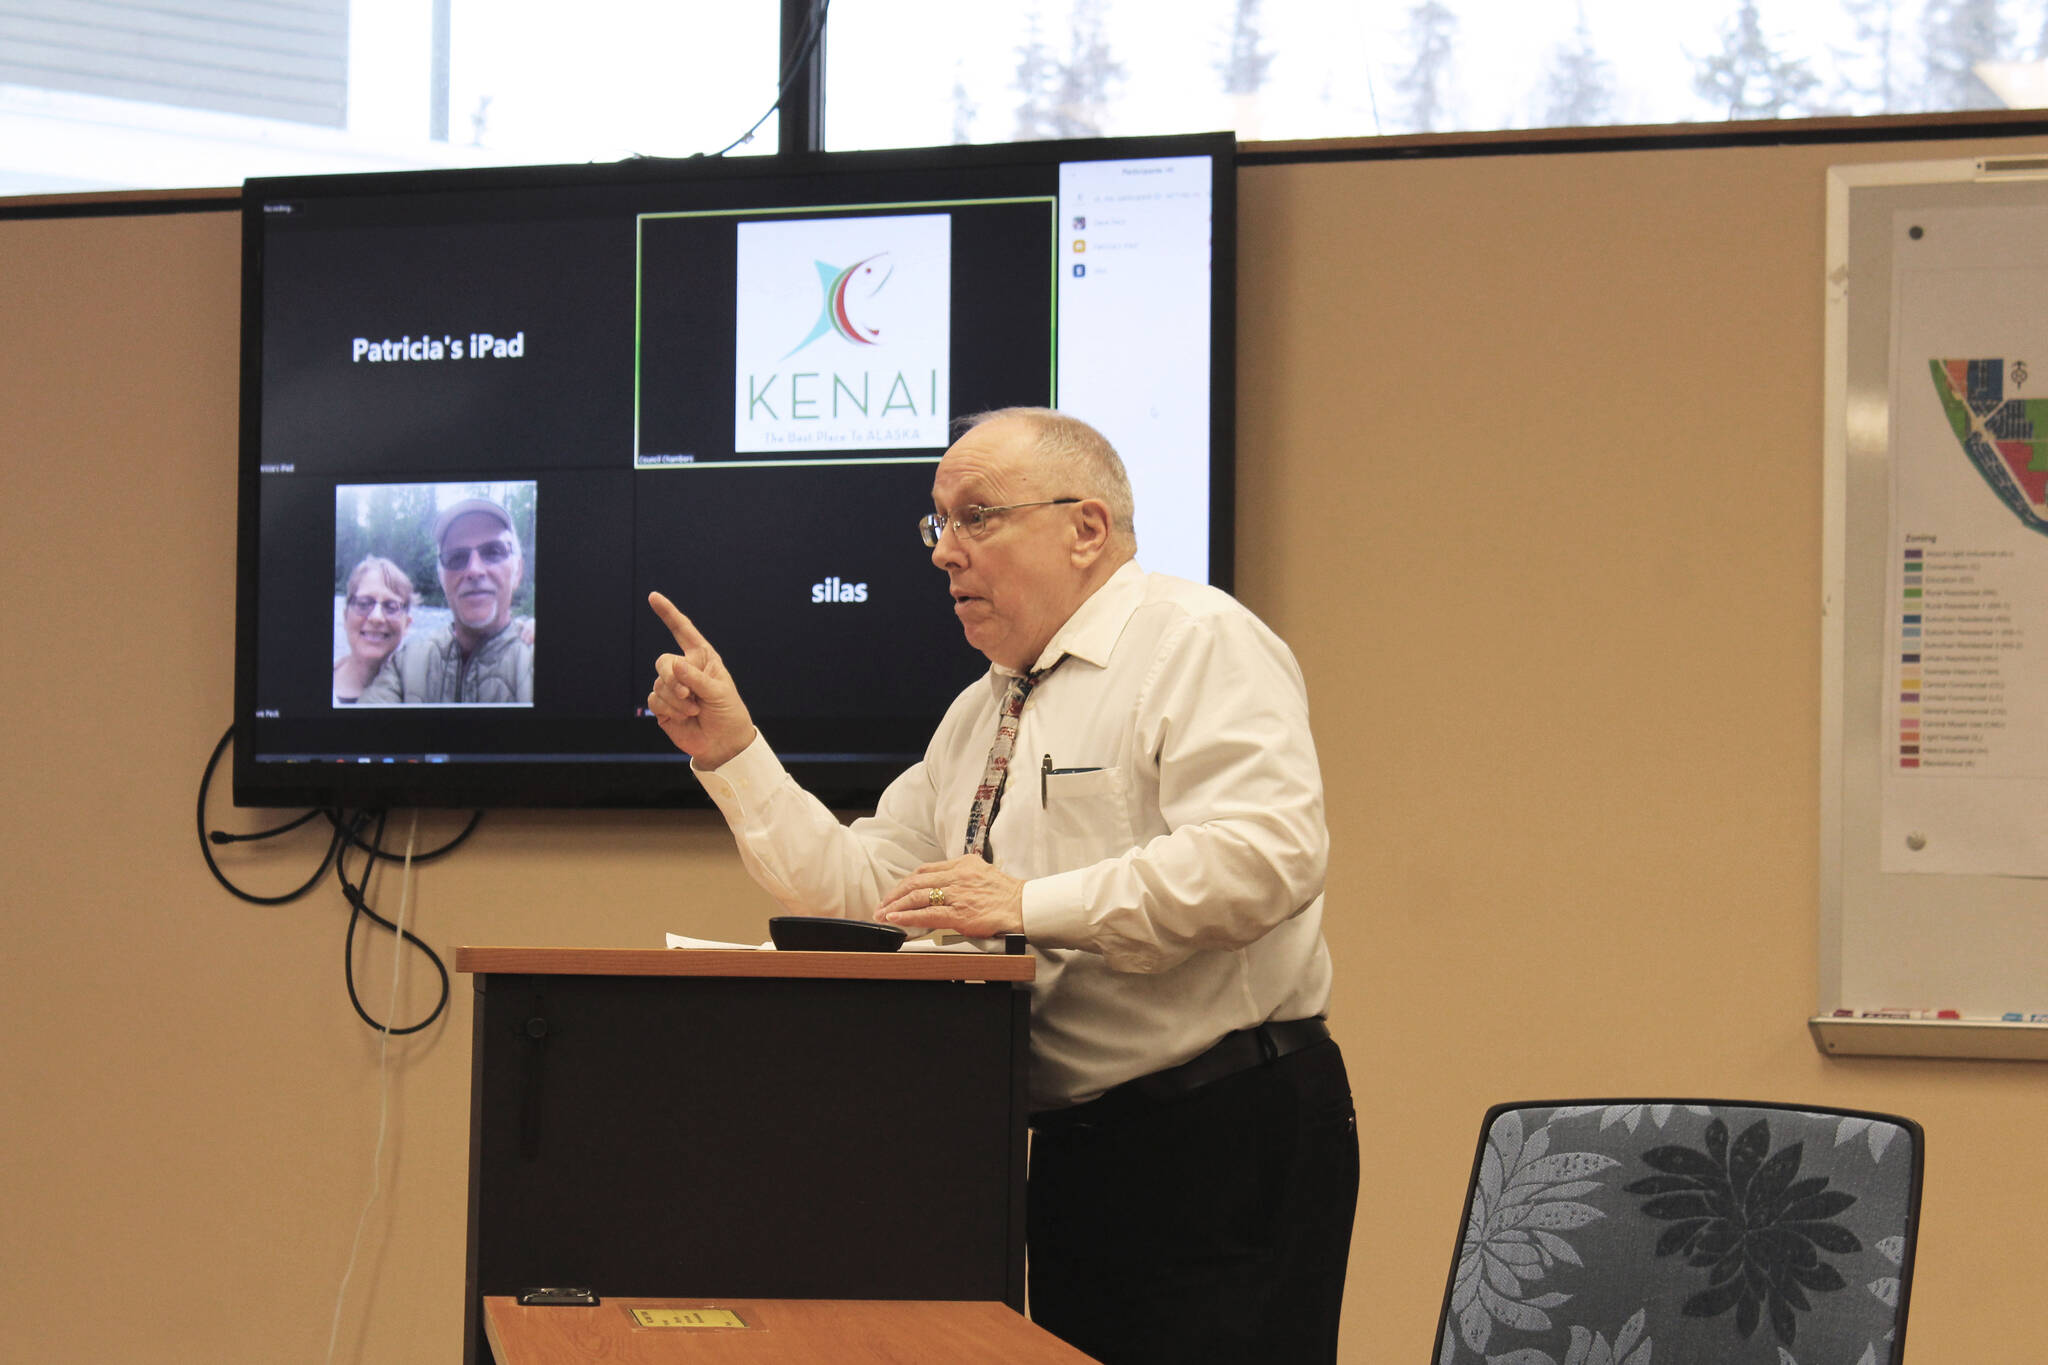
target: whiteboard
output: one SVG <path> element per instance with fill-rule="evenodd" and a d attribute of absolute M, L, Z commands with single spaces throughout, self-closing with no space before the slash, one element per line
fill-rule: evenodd
<path fill-rule="evenodd" d="M 1999 468 L 1976 470 L 1954 392 L 1970 384 L 2048 399 L 2048 342 L 2032 348 L 2023 338 L 2034 317 L 2048 328 L 2048 230 L 2048 157 L 2013 157 L 1831 167 L 1828 179 L 1819 997 L 1814 1036 L 1826 1052 L 2048 1057 L 2048 1024 L 1943 1028 L 1858 1020 L 1856 1027 L 1822 1028 L 1838 1010 L 1951 1010 L 1972 1021 L 2048 1012 L 2048 772 L 2038 762 L 2039 727 L 2048 727 L 2048 595 L 2026 589 L 2029 576 L 2048 575 L 2048 537 L 2023 524 L 2024 507 L 2000 505 Z M 1965 655 L 1952 643 L 1917 638 L 1964 619 L 1982 652 Z M 1938 248 L 1946 275 L 1922 269 Z"/>

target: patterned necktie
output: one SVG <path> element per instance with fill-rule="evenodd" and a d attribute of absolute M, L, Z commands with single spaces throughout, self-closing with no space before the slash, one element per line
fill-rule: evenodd
<path fill-rule="evenodd" d="M 1032 690 L 1069 656 L 1063 654 L 1050 665 L 1033 673 L 1016 676 L 1011 681 L 1002 702 L 998 727 L 970 813 L 963 852 L 992 861 L 992 853 L 988 845 L 988 833 L 1000 804 L 1025 702 Z"/>

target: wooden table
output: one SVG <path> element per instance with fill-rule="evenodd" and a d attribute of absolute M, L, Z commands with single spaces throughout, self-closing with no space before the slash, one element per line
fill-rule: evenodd
<path fill-rule="evenodd" d="M 489 1296 L 483 1300 L 489 1345 L 499 1365 L 804 1365 L 1094 1365 L 1093 1360 L 997 1302 L 968 1301 L 610 1298 L 594 1307 L 520 1306 L 512 1296 Z M 747 1327 L 640 1327 L 629 1311 L 635 1308 L 681 1309 L 729 1308 Z"/>

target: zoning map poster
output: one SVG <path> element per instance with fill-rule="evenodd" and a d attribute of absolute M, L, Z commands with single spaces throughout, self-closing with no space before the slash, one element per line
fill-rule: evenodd
<path fill-rule="evenodd" d="M 1904 208 L 1894 214 L 1889 448 L 1891 472 L 1883 715 L 1883 872 L 2048 876 L 2048 207 Z"/>

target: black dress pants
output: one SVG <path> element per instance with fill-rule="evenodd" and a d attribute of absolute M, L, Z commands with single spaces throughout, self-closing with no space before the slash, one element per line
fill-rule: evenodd
<path fill-rule="evenodd" d="M 1107 1365 L 1328 1365 L 1336 1360 L 1337 1332 L 1359 1177 L 1355 1111 L 1337 1043 L 1327 1040 L 1208 1084 L 1178 1099 L 1096 1124 L 1063 1125 L 1053 1116 L 1033 1132 L 1027 1220 L 1030 1315 L 1041 1326 Z"/>

